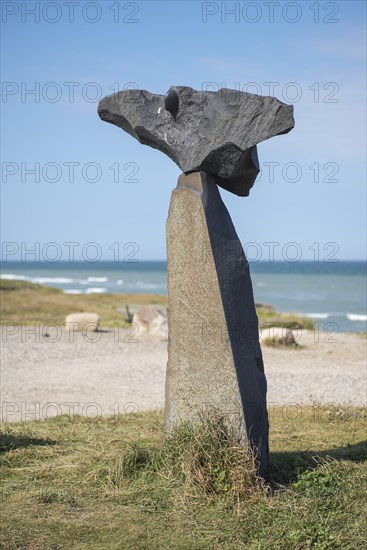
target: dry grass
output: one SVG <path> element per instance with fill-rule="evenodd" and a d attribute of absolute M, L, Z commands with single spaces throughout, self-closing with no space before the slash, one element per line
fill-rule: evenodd
<path fill-rule="evenodd" d="M 252 455 L 248 449 L 245 453 L 243 448 L 229 431 L 222 416 L 218 415 L 205 420 L 200 426 L 194 426 L 189 423 L 183 423 L 165 443 L 161 470 L 166 471 L 172 480 L 181 480 L 189 492 L 192 488 L 199 493 L 209 496 L 223 494 L 233 497 L 236 501 L 241 498 L 246 498 L 255 491 L 263 489 L 263 482 L 257 477 L 255 463 Z"/>
<path fill-rule="evenodd" d="M 2 324 L 19 323 L 29 324 L 40 323 L 56 323 L 63 324 L 66 316 L 73 312 L 93 311 L 99 313 L 102 327 L 111 327 L 115 323 L 125 323 L 126 306 L 130 307 L 151 304 L 167 307 L 167 298 L 161 295 L 149 294 L 112 294 L 68 295 L 59 290 L 32 283 L 26 283 L 22 281 L 9 281 L 0 279 L 0 318 Z"/>

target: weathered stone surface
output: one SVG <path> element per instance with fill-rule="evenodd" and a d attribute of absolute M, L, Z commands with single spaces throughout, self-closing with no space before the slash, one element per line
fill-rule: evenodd
<path fill-rule="evenodd" d="M 266 382 L 259 340 L 258 325 L 248 264 L 228 212 L 222 201 L 214 178 L 204 172 L 180 176 L 177 188 L 173 191 L 167 224 L 167 242 L 169 313 L 168 317 L 169 329 L 168 358 L 166 385 L 165 427 L 169 433 L 181 420 L 200 421 L 200 414 L 223 413 L 228 425 L 242 443 L 249 442 L 257 452 L 260 474 L 266 477 L 268 466 L 268 424 L 266 406 Z"/>
<path fill-rule="evenodd" d="M 106 97 L 100 101 L 98 111 L 100 118 L 123 129 L 142 143 L 158 149 L 166 154 L 186 173 L 204 171 L 215 176 L 218 185 L 240 196 L 246 196 L 256 179 L 259 169 L 256 146 L 260 142 L 277 135 L 289 132 L 294 126 L 293 107 L 285 104 L 273 97 L 263 96 L 223 88 L 217 92 L 197 91 L 189 87 L 173 86 L 166 96 L 155 94 L 142 90 L 127 90 Z M 178 97 L 178 110 L 176 114 L 177 104 L 175 93 Z"/>
<path fill-rule="evenodd" d="M 158 336 L 166 339 L 168 335 L 167 315 L 164 311 L 154 306 L 147 305 L 142 307 L 134 314 L 133 318 L 133 322 L 138 328 L 140 333 L 148 333 L 152 335 Z"/>
<path fill-rule="evenodd" d="M 260 336 L 260 344 L 271 345 L 292 346 L 296 345 L 296 341 L 292 330 L 286 327 L 276 327 L 272 326 L 274 327 L 262 328 Z"/>
<path fill-rule="evenodd" d="M 99 330 L 99 326 L 100 318 L 98 314 L 94 313 L 84 312 L 79 313 L 75 313 L 68 315 L 65 319 L 65 326 L 66 330 L 73 331 L 84 331 L 82 330 L 91 331 L 95 331 Z"/>

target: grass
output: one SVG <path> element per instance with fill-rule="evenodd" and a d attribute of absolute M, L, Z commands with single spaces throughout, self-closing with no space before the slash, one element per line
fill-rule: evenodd
<path fill-rule="evenodd" d="M 101 319 L 101 327 L 110 328 L 116 323 L 125 324 L 126 306 L 133 307 L 150 304 L 165 308 L 168 304 L 166 296 L 154 294 L 89 294 L 71 295 L 65 294 L 60 290 L 41 285 L 23 281 L 13 281 L 0 279 L 0 324 L 22 323 L 28 325 L 38 323 L 44 324 L 49 323 L 63 324 L 66 315 L 73 312 L 93 311 L 99 314 Z M 260 323 L 264 323 L 268 326 L 272 325 L 305 328 L 312 330 L 314 327 L 312 321 L 295 315 L 277 313 L 270 307 L 259 304 L 257 308 Z"/>
<path fill-rule="evenodd" d="M 61 416 L 43 421 L 3 425 L 0 443 L 2 482 L 1 548 L 12 549 L 168 549 L 312 549 L 358 549 L 366 546 L 366 486 L 367 482 L 366 413 L 365 409 L 314 406 L 302 407 L 285 406 L 270 408 L 271 434 L 270 438 L 272 490 L 256 478 L 249 456 L 245 460 L 237 447 L 219 423 L 204 425 L 200 430 L 184 424 L 168 441 L 163 438 L 162 413 L 158 411 L 101 418 L 89 418 Z"/>
<path fill-rule="evenodd" d="M 21 281 L 12 281 L 0 279 L 0 314 L 1 324 L 19 323 L 17 324 L 54 323 L 63 324 L 66 316 L 73 312 L 96 312 L 100 315 L 102 327 L 111 328 L 115 322 L 124 325 L 126 312 L 125 307 L 149 304 L 167 307 L 167 296 L 152 294 L 87 294 L 73 295 L 65 294 L 60 290 L 37 284 Z"/>

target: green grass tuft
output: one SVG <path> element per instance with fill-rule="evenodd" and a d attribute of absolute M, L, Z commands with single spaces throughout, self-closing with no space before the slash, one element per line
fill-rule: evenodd
<path fill-rule="evenodd" d="M 218 495 L 222 493 L 233 496 L 237 499 L 245 496 L 261 485 L 261 481 L 256 477 L 256 470 L 253 458 L 249 452 L 245 453 L 243 449 L 229 432 L 222 417 L 218 416 L 207 420 L 197 427 L 189 423 L 182 423 L 167 440 L 164 448 L 162 461 L 163 467 L 172 480 L 181 480 L 188 489 L 193 488 L 206 495 Z"/>

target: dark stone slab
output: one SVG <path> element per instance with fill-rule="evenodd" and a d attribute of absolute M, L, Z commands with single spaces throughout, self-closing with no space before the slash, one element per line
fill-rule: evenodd
<path fill-rule="evenodd" d="M 266 405 L 267 387 L 261 350 L 259 342 L 258 324 L 248 263 L 229 214 L 222 200 L 214 177 L 202 172 L 180 176 L 177 187 L 172 194 L 167 227 L 167 252 L 169 315 L 169 340 L 166 385 L 165 427 L 169 433 L 182 421 L 200 422 L 202 413 L 210 415 L 220 412 L 230 430 L 241 444 L 248 445 L 254 450 L 260 475 L 266 478 L 268 474 L 268 419 Z"/>
<path fill-rule="evenodd" d="M 216 177 L 218 185 L 240 196 L 247 196 L 256 179 L 259 169 L 256 144 L 275 136 L 289 132 L 294 126 L 293 107 L 285 104 L 273 97 L 263 96 L 223 88 L 217 92 L 197 91 L 189 87 L 173 86 L 165 96 L 151 93 L 143 90 L 127 90 L 106 97 L 100 101 L 98 111 L 101 119 L 120 127 L 141 142 L 165 153 L 186 173 L 204 171 Z"/>

